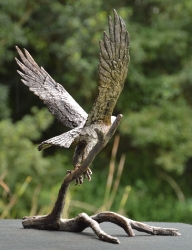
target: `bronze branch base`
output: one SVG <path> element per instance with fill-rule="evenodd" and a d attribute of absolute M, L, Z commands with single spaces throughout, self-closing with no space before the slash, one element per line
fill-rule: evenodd
<path fill-rule="evenodd" d="M 103 222 L 110 222 L 116 224 L 124 229 L 128 236 L 135 236 L 133 229 L 153 235 L 165 235 L 176 236 L 180 235 L 177 229 L 173 228 L 167 228 L 155 227 L 139 222 L 132 220 L 113 212 L 105 211 L 107 212 L 102 212 L 95 215 L 89 216 L 85 213 L 80 214 L 74 218 L 70 219 L 60 219 L 58 220 L 53 218 L 49 215 L 43 216 L 32 216 L 23 218 L 22 223 L 24 228 L 31 228 L 45 230 L 55 230 L 62 231 L 77 232 L 81 232 L 88 227 L 92 228 L 93 232 L 103 241 L 119 244 L 121 242 L 117 238 L 107 234 L 101 229 L 99 224 Z"/>

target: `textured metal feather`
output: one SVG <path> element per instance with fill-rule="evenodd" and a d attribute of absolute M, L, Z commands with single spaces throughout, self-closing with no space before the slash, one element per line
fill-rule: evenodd
<path fill-rule="evenodd" d="M 24 73 L 18 71 L 22 78 L 22 82 L 29 87 L 30 90 L 34 92 L 46 105 L 51 113 L 62 123 L 67 126 L 71 128 L 81 127 L 82 128 L 87 118 L 87 114 L 80 106 L 71 96 L 64 88 L 63 86 L 55 82 L 51 77 L 43 68 L 44 67 L 39 67 L 27 50 L 25 50 L 25 56 L 22 52 L 17 46 L 16 48 L 19 54 L 23 63 L 22 63 L 16 58 L 17 63 Z"/>
<path fill-rule="evenodd" d="M 66 148 L 69 148 L 71 145 L 79 135 L 82 129 L 83 128 L 75 128 L 71 130 L 58 136 L 56 136 L 43 142 L 38 146 L 38 150 L 42 150 L 54 145 L 54 146 L 58 146 Z"/>
<path fill-rule="evenodd" d="M 114 22 L 110 16 L 109 19 L 109 38 L 104 31 L 104 41 L 100 41 L 100 47 L 101 51 L 100 55 L 99 74 L 99 84 L 98 88 L 99 92 L 98 96 L 89 114 L 87 119 L 86 126 L 92 123 L 98 122 L 102 122 L 107 125 L 111 125 L 111 116 L 116 103 L 119 96 L 124 86 L 124 82 L 127 75 L 129 60 L 129 35 L 124 22 L 122 18 L 121 18 L 114 9 Z"/>

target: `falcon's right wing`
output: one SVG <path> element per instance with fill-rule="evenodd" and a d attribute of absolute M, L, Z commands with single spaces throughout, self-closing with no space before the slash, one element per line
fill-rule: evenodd
<path fill-rule="evenodd" d="M 23 63 L 22 63 L 16 58 L 17 63 L 23 71 L 24 75 L 22 72 L 18 71 L 22 78 L 22 82 L 29 87 L 30 90 L 34 92 L 46 105 L 51 113 L 62 123 L 67 126 L 71 128 L 82 127 L 85 123 L 87 118 L 87 114 L 80 106 L 71 96 L 64 88 L 63 86 L 53 80 L 49 74 L 45 71 L 43 67 L 39 67 L 27 50 L 24 49 L 25 55 L 22 52 L 17 46 L 16 48 L 19 54 Z"/>
<path fill-rule="evenodd" d="M 100 41 L 100 47 L 101 51 L 100 55 L 99 74 L 99 83 L 98 88 L 99 92 L 96 100 L 87 118 L 86 125 L 97 122 L 102 122 L 107 125 L 111 125 L 111 119 L 112 113 L 121 92 L 124 86 L 124 83 L 127 76 L 128 66 L 130 58 L 129 57 L 129 35 L 124 22 L 122 18 L 121 18 L 114 9 L 114 22 L 110 16 L 109 19 L 109 38 L 104 32 L 104 41 Z"/>

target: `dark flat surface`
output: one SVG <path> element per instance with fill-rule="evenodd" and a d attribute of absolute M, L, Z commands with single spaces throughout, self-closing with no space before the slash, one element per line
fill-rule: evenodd
<path fill-rule="evenodd" d="M 101 249 L 108 250 L 115 249 L 156 250 L 164 249 L 175 250 L 179 249 L 182 250 L 192 250 L 192 225 L 180 223 L 173 223 L 151 222 L 147 223 L 150 225 L 164 227 L 177 228 L 182 235 L 180 236 L 154 236 L 139 232 L 136 231 L 136 237 L 129 237 L 125 234 L 124 230 L 113 224 L 109 223 L 105 223 L 101 224 L 101 228 L 106 232 L 113 236 L 117 237 L 120 240 L 121 244 L 119 245 L 108 243 L 101 241 L 96 237 L 90 228 L 81 233 L 75 233 L 55 231 L 45 231 L 30 229 L 23 229 L 22 227 L 21 220 L 0 220 L 0 250 L 21 250 L 25 249 L 30 250 L 53 249 L 51 250 L 58 249 L 67 250 L 80 249 L 84 250 L 88 249 L 95 250 Z"/>

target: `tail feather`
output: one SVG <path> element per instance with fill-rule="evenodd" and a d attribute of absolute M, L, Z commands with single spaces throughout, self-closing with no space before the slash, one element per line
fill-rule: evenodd
<path fill-rule="evenodd" d="M 38 150 L 40 151 L 52 146 L 58 146 L 66 148 L 69 148 L 74 141 L 78 136 L 82 129 L 83 128 L 76 128 L 69 131 L 58 136 L 56 136 L 47 140 L 43 142 L 38 146 Z"/>

